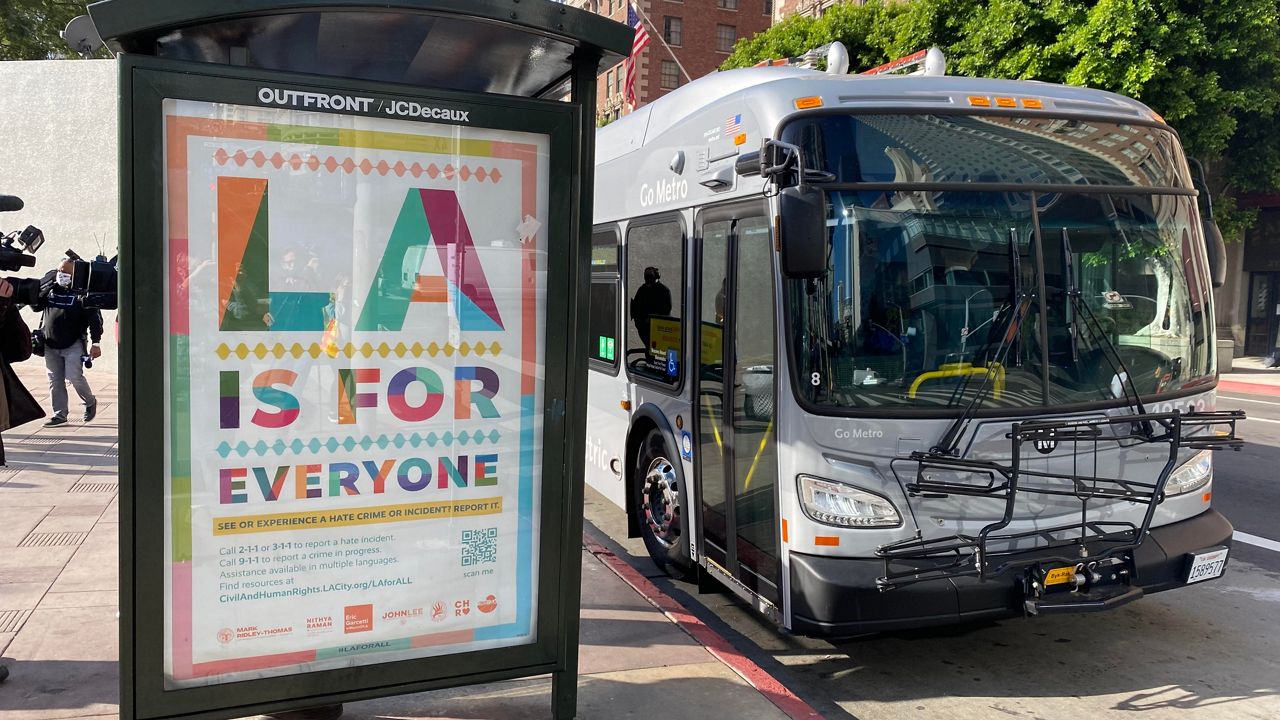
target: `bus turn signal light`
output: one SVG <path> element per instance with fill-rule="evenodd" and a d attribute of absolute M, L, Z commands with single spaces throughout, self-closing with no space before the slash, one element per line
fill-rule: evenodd
<path fill-rule="evenodd" d="M 822 98 L 817 96 L 810 96 L 795 99 L 794 104 L 796 108 L 802 110 L 807 109 L 820 108 L 824 105 Z"/>
<path fill-rule="evenodd" d="M 1043 103 L 1040 99 L 1030 98 L 1023 98 L 1021 101 L 1023 107 L 1030 109 L 1043 109 Z"/>
<path fill-rule="evenodd" d="M 1010 97 L 997 97 L 995 100 L 997 106 L 1004 108 L 1013 108 L 1017 106 L 1017 103 L 1015 99 Z"/>
<path fill-rule="evenodd" d="M 971 106 L 982 107 L 991 107 L 991 102 L 989 98 L 984 96 L 969 96 L 968 101 Z"/>

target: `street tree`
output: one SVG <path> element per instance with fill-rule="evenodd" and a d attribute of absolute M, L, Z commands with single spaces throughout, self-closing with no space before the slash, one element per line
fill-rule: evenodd
<path fill-rule="evenodd" d="M 909 3 L 840 4 L 822 19 L 790 19 L 759 35 L 740 42 L 723 67 L 745 67 L 765 58 L 797 55 L 814 46 L 837 39 L 849 46 L 855 67 L 867 67 L 933 44 L 946 50 L 949 72 L 960 75 L 1037 80 L 1087 86 L 1121 93 L 1148 104 L 1178 130 L 1189 154 L 1205 160 L 1224 231 L 1235 237 L 1252 219 L 1234 208 L 1239 193 L 1280 188 L 1280 106 L 1280 3 L 1273 0 L 915 0 Z"/>
<path fill-rule="evenodd" d="M 63 41 L 59 34 L 74 17 L 85 14 L 86 2 L 74 0 L 2 0 L 0 4 L 0 61 L 58 59 L 79 57 Z"/>

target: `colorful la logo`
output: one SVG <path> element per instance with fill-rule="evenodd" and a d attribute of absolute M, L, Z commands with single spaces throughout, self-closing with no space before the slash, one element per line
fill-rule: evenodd
<path fill-rule="evenodd" d="M 445 303 L 450 306 L 462 331 L 502 331 L 503 323 L 455 191 L 412 188 L 408 190 L 354 327 L 355 331 L 402 330 L 409 307 L 415 303 Z M 218 323 L 221 331 L 324 331 L 324 308 L 332 301 L 330 292 L 270 290 L 269 184 L 267 179 L 223 176 L 217 179 L 218 245 Z M 380 285 L 401 277 L 411 253 L 435 250 L 445 275 L 415 275 L 410 292 L 384 292 Z"/>

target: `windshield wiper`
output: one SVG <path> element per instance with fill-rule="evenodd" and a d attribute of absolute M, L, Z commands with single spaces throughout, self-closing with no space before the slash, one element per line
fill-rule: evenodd
<path fill-rule="evenodd" d="M 1074 297 L 1080 295 L 1075 284 L 1074 258 L 1070 243 L 1068 229 L 1064 226 L 1061 231 L 1064 282 L 1069 300 L 1067 307 L 1067 326 L 1070 342 L 1072 365 L 1073 369 L 1079 367 L 1079 354 L 1076 334 L 1077 330 L 1077 312 Z"/>
<path fill-rule="evenodd" d="M 1103 356 L 1116 374 L 1126 401 L 1132 402 L 1139 415 L 1145 415 L 1146 411 L 1130 370 L 1120 354 L 1118 349 L 1105 332 L 1075 283 L 1073 258 L 1068 229 L 1064 227 L 1061 231 L 1064 261 L 1064 283 L 1068 297 L 1069 325 L 1071 336 L 1073 367 L 1078 367 L 1078 355 L 1075 333 L 1077 316 L 1083 316 L 1086 321 L 1082 324 L 1096 337 Z M 1143 421 L 1142 426 L 1145 434 L 1150 435 L 1154 432 L 1149 422 Z"/>
<path fill-rule="evenodd" d="M 1019 346 L 1022 325 L 1035 298 L 1025 292 L 1022 281 L 1021 258 L 1018 246 L 1018 236 L 1016 228 L 1010 228 L 1008 243 L 1010 262 L 1010 277 L 1009 288 L 1011 297 L 999 313 L 1002 317 L 1008 309 L 1008 317 L 995 352 L 994 369 L 991 360 L 987 364 L 987 369 L 980 388 L 960 415 L 955 418 L 931 450 L 934 454 L 955 455 L 960 438 L 990 391 L 995 373 L 1003 371 L 1010 350 Z M 952 396 L 952 400 L 963 397 L 969 383 L 967 374 Z M 1015 349 L 1015 365 L 1021 367 L 1021 352 Z M 991 344 L 989 338 L 982 350 L 984 354 Z"/>

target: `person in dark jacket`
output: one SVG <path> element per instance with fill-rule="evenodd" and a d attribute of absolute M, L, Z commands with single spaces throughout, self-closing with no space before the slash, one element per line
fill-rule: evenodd
<path fill-rule="evenodd" d="M 64 425 L 68 422 L 68 396 L 66 386 L 69 382 L 85 405 L 83 420 L 87 423 L 96 417 L 97 401 L 84 375 L 83 357 L 87 356 L 95 360 L 101 355 L 100 342 L 104 327 L 100 310 L 85 307 L 82 298 L 70 291 L 73 263 L 69 258 L 63 262 L 57 270 L 46 276 L 38 304 L 32 309 L 43 310 L 41 326 L 45 341 L 44 355 L 49 378 L 53 415 L 45 424 L 46 428 Z M 86 343 L 86 334 L 92 343 Z"/>
<path fill-rule="evenodd" d="M 656 316 L 667 316 L 672 310 L 672 299 L 670 291 L 661 281 L 659 268 L 651 266 L 644 269 L 644 284 L 638 289 L 630 304 L 630 316 L 647 354 L 650 347 L 651 319 Z"/>
<path fill-rule="evenodd" d="M 43 417 L 44 413 L 11 368 L 11 362 L 21 362 L 30 356 L 30 331 L 22 320 L 17 307 L 11 300 L 14 289 L 8 281 L 0 278 L 0 431 L 4 431 Z M 9 677 L 8 667 L 0 663 L 0 684 Z M 3 444 L 0 439 L 0 466 L 6 465 Z"/>
<path fill-rule="evenodd" d="M 12 363 L 25 361 L 31 356 L 30 332 L 18 311 L 18 306 L 12 302 L 13 286 L 7 281 L 0 278 L 0 433 L 44 417 L 45 413 L 27 390 L 11 367 Z M 0 439 L 0 467 L 6 464 L 2 439 Z"/>

